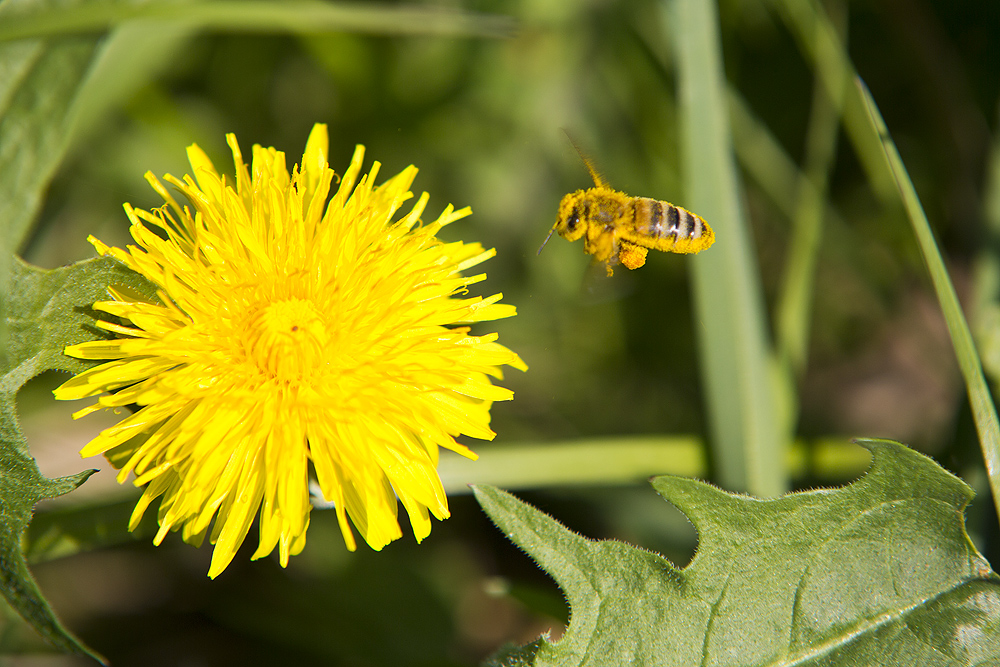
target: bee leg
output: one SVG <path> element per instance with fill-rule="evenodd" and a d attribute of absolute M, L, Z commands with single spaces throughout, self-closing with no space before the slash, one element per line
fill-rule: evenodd
<path fill-rule="evenodd" d="M 645 264 L 648 249 L 623 239 L 620 243 L 618 258 L 621 263 L 629 269 L 637 269 Z"/>
<path fill-rule="evenodd" d="M 616 233 L 606 228 L 599 238 L 599 251 L 595 256 L 595 261 L 599 261 L 604 263 L 607 275 L 609 277 L 613 276 L 613 267 L 618 263 L 619 245 L 619 240 Z"/>
<path fill-rule="evenodd" d="M 596 261 L 603 262 L 607 262 L 617 255 L 617 240 L 614 232 L 597 225 L 591 225 L 585 237 L 585 252 L 592 255 Z"/>

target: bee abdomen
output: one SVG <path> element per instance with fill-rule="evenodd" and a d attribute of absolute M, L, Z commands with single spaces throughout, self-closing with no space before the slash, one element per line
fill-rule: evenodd
<path fill-rule="evenodd" d="M 645 243 L 638 241 L 641 245 L 647 245 L 657 249 L 680 253 L 699 252 L 714 243 L 714 233 L 702 218 L 682 208 L 666 202 L 647 198 L 634 198 L 634 227 L 638 237 L 647 239 Z"/>

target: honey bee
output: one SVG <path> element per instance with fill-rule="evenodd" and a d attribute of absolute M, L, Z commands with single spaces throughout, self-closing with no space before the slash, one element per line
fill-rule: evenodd
<path fill-rule="evenodd" d="M 703 218 L 671 203 L 644 197 L 633 197 L 611 188 L 595 169 L 592 162 L 571 140 L 595 183 L 595 187 L 568 194 L 561 199 L 556 222 L 543 243 L 542 248 L 554 232 L 571 242 L 583 238 L 585 253 L 592 255 L 595 262 L 604 262 L 608 276 L 613 275 L 613 265 L 619 262 L 629 269 L 636 269 L 644 265 L 648 249 L 677 253 L 698 253 L 714 244 L 714 232 Z"/>

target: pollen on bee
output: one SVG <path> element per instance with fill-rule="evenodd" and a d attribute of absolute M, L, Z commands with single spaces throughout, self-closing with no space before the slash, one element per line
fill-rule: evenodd
<path fill-rule="evenodd" d="M 619 261 L 627 268 L 631 270 L 637 269 L 645 264 L 648 249 L 644 247 L 631 243 L 623 242 L 619 250 Z"/>

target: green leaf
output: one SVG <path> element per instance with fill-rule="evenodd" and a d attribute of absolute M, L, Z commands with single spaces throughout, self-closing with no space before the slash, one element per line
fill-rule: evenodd
<path fill-rule="evenodd" d="M 62 355 L 62 350 L 67 345 L 95 338 L 94 315 L 88 308 L 94 301 L 106 298 L 108 284 L 122 285 L 145 294 L 151 294 L 150 286 L 116 261 L 104 258 L 85 261 L 69 267 L 46 271 L 28 265 L 16 258 L 10 258 L 11 268 L 3 294 L 7 325 L 6 354 L 0 384 L 0 580 L 6 601 L 44 637 L 62 650 L 102 660 L 63 627 L 42 595 L 28 569 L 22 546 L 21 537 L 31 519 L 34 505 L 41 500 L 61 495 L 75 489 L 92 474 L 92 470 L 57 479 L 50 479 L 42 475 L 30 453 L 16 417 L 16 392 L 30 379 L 47 370 L 80 371 L 89 364 Z"/>
<path fill-rule="evenodd" d="M 505 645 L 483 663 L 483 667 L 529 667 L 533 664 L 536 657 L 541 640 L 540 639 L 520 647 L 509 644 Z"/>
<path fill-rule="evenodd" d="M 786 666 L 923 665 L 985 665 L 1000 660 L 1000 580 L 967 538 L 962 512 L 974 494 L 968 486 L 925 456 L 891 441 L 859 441 L 874 454 L 868 475 L 844 488 L 795 493 L 771 501 L 730 494 L 703 482 L 677 477 L 658 477 L 652 482 L 657 491 L 689 516 L 700 534 L 699 551 L 683 570 L 657 554 L 614 541 L 593 541 L 574 534 L 550 517 L 493 487 L 476 487 L 477 499 L 494 522 L 556 580 L 566 595 L 573 615 L 564 637 L 555 643 L 540 638 L 537 653 L 508 653 L 518 659 L 495 662 L 502 665 L 781 665 Z"/>

